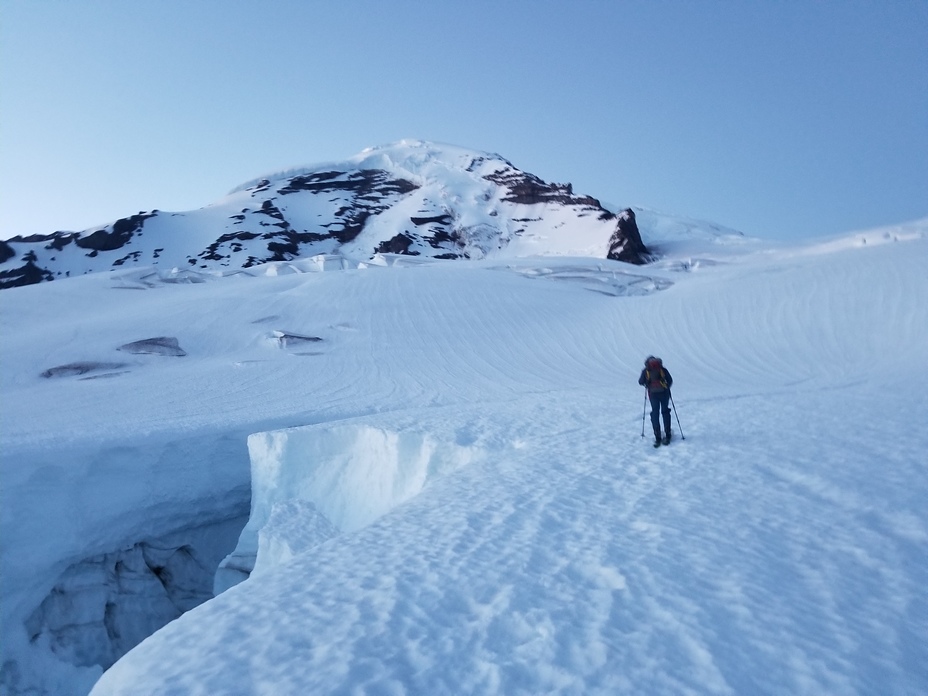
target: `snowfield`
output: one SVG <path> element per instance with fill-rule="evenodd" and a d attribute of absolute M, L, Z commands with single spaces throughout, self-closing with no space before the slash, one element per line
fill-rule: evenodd
<path fill-rule="evenodd" d="M 234 275 L 129 271 L 98 274 L 0 292 L 2 416 L 2 693 L 75 695 L 416 694 L 928 694 L 928 220 L 797 247 L 774 246 L 673 221 L 653 226 L 639 213 L 645 243 L 661 250 L 663 260 L 642 268 L 600 259 L 555 256 L 454 262 L 387 257 L 360 267 L 330 259 L 273 264 Z M 674 374 L 675 440 L 652 450 L 638 373 L 653 352 Z"/>

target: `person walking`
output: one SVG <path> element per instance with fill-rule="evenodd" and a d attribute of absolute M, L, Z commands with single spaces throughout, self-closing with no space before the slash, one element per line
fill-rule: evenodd
<path fill-rule="evenodd" d="M 650 417 L 655 438 L 654 447 L 658 447 L 662 444 L 666 445 L 670 443 L 672 435 L 671 426 L 671 413 L 670 404 L 673 379 L 669 371 L 664 367 L 661 359 L 652 355 L 646 358 L 638 383 L 646 388 L 651 405 Z M 661 434 L 661 416 L 663 419 L 664 433 L 663 440 Z"/>

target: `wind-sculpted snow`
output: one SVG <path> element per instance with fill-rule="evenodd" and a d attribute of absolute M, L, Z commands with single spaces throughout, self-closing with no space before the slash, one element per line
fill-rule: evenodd
<path fill-rule="evenodd" d="M 170 622 L 107 669 L 93 694 L 424 693 L 727 694 L 922 693 L 928 690 L 928 620 L 923 589 L 928 581 L 928 484 L 923 423 L 928 415 L 926 229 L 924 222 L 888 237 L 881 231 L 794 249 L 694 239 L 645 268 L 592 258 L 529 258 L 452 263 L 384 253 L 363 266 L 322 273 L 332 256 L 271 263 L 236 275 L 155 273 L 135 269 L 16 289 L 0 307 L 3 446 L 0 685 L 10 693 L 85 694 L 103 667 L 74 665 L 50 645 L 72 621 L 41 609 L 56 587 L 73 598 L 93 559 L 129 558 L 150 584 L 137 558 L 157 539 L 181 549 L 193 528 L 252 512 L 227 568 L 252 576 Z M 640 436 L 647 416 L 637 378 L 645 355 L 659 354 L 674 374 L 674 402 L 686 439 L 656 451 Z M 49 367 L 119 361 L 129 364 L 114 379 L 42 378 Z M 116 348 L 149 337 L 174 337 L 187 355 L 131 354 Z M 75 599 L 76 616 L 100 605 Z M 233 549 L 205 541 L 217 559 Z"/>
<path fill-rule="evenodd" d="M 121 346 L 117 349 L 119 350 L 135 354 L 152 354 L 166 356 L 182 357 L 186 356 L 186 352 L 180 347 L 176 337 L 155 337 L 131 342 Z"/>
<path fill-rule="evenodd" d="M 49 368 L 43 371 L 41 375 L 46 378 L 53 378 L 72 377 L 79 376 L 83 379 L 96 378 L 116 375 L 121 374 L 122 368 L 126 367 L 127 363 L 100 362 L 90 361 L 83 361 L 79 362 L 74 362 Z M 92 375 L 86 378 L 85 375 Z"/>

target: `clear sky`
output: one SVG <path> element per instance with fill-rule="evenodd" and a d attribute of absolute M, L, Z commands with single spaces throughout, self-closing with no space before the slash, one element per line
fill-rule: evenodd
<path fill-rule="evenodd" d="M 350 157 L 365 148 L 407 138 L 431 140 L 499 153 L 524 170 L 614 205 L 643 207 L 717 222 L 763 238 L 800 239 L 907 221 L 928 215 L 928 0 L 640 0 L 337 0 L 0 0 L 0 237 L 86 228 L 144 210 L 183 211 L 208 205 L 241 183 L 272 171 Z"/>

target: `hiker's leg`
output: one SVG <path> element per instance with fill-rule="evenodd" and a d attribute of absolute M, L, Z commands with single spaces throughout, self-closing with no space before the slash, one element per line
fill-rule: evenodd
<path fill-rule="evenodd" d="M 661 402 L 661 393 L 649 393 L 649 397 L 651 404 L 651 408 L 650 417 L 652 425 L 652 428 L 658 437 L 660 434 L 660 424 Z"/>
<path fill-rule="evenodd" d="M 664 429 L 665 435 L 671 433 L 671 410 L 669 406 L 670 394 L 669 390 L 662 393 L 661 406 L 661 411 L 663 418 Z"/>

